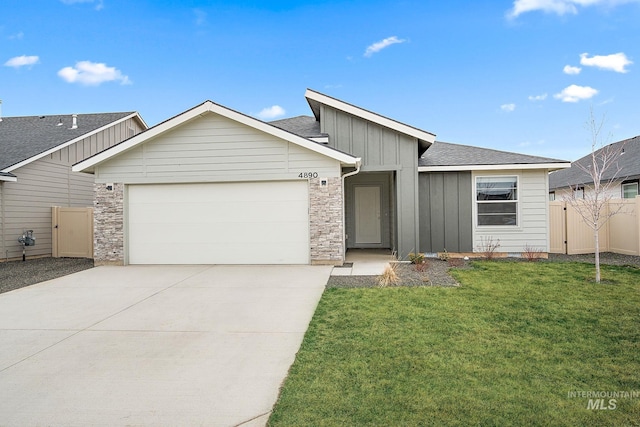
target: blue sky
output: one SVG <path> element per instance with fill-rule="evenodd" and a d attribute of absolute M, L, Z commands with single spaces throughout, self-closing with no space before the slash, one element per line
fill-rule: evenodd
<path fill-rule="evenodd" d="M 596 119 L 605 119 L 603 143 L 640 135 L 640 0 L 380 1 L 246 1 L 3 0 L 0 22 L 0 93 L 3 116 L 37 115 L 137 110 L 151 126 L 208 99 L 236 110 L 268 120 L 312 114 L 303 96 L 306 87 L 436 134 L 437 140 L 571 160 L 589 153 L 591 141 L 586 124 L 592 108 Z"/>

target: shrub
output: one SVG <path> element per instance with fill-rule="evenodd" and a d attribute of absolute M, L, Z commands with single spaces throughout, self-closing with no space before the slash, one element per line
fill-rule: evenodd
<path fill-rule="evenodd" d="M 425 260 L 425 255 L 422 253 L 409 253 L 408 256 L 410 262 L 414 264 L 420 264 L 424 262 Z"/>
<path fill-rule="evenodd" d="M 395 263 L 389 263 L 385 268 L 382 274 L 378 278 L 378 285 L 381 287 L 385 287 L 395 285 L 399 282 L 399 278 L 396 271 L 399 264 Z"/>
<path fill-rule="evenodd" d="M 522 254 L 525 259 L 530 262 L 536 262 L 542 257 L 543 249 L 530 246 L 529 244 L 526 244 L 524 248 L 523 254 Z"/>
<path fill-rule="evenodd" d="M 495 252 L 500 246 L 500 241 L 498 238 L 495 242 L 492 236 L 485 237 L 481 236 L 481 242 L 476 247 L 478 251 L 482 254 L 484 258 L 488 260 L 492 260 L 495 256 Z"/>

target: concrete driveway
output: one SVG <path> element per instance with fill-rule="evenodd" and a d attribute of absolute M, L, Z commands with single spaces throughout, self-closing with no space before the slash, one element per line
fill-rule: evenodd
<path fill-rule="evenodd" d="M 331 271 L 331 267 L 313 266 L 129 266 L 125 267 L 99 267 L 0 295 L 0 426 L 255 426 L 264 425 L 277 398 L 279 389 L 295 356 Z"/>

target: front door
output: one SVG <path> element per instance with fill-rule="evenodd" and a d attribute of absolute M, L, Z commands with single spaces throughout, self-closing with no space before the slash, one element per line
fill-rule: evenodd
<path fill-rule="evenodd" d="M 367 244 L 382 244 L 381 219 L 381 186 L 354 186 L 355 212 L 355 241 L 356 245 Z"/>

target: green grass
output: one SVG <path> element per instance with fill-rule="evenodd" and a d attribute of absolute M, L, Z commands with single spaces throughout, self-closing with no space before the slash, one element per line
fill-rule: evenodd
<path fill-rule="evenodd" d="M 617 399 L 616 410 L 587 410 L 588 398 L 568 397 L 572 391 L 624 391 L 640 393 L 640 269 L 603 266 L 603 284 L 593 284 L 593 265 L 573 263 L 533 263 L 477 262 L 474 269 L 456 271 L 455 276 L 464 286 L 457 288 L 409 288 L 327 289 L 322 298 L 269 421 L 270 426 L 361 426 L 476 425 L 517 426 L 640 425 L 640 399 Z"/>

